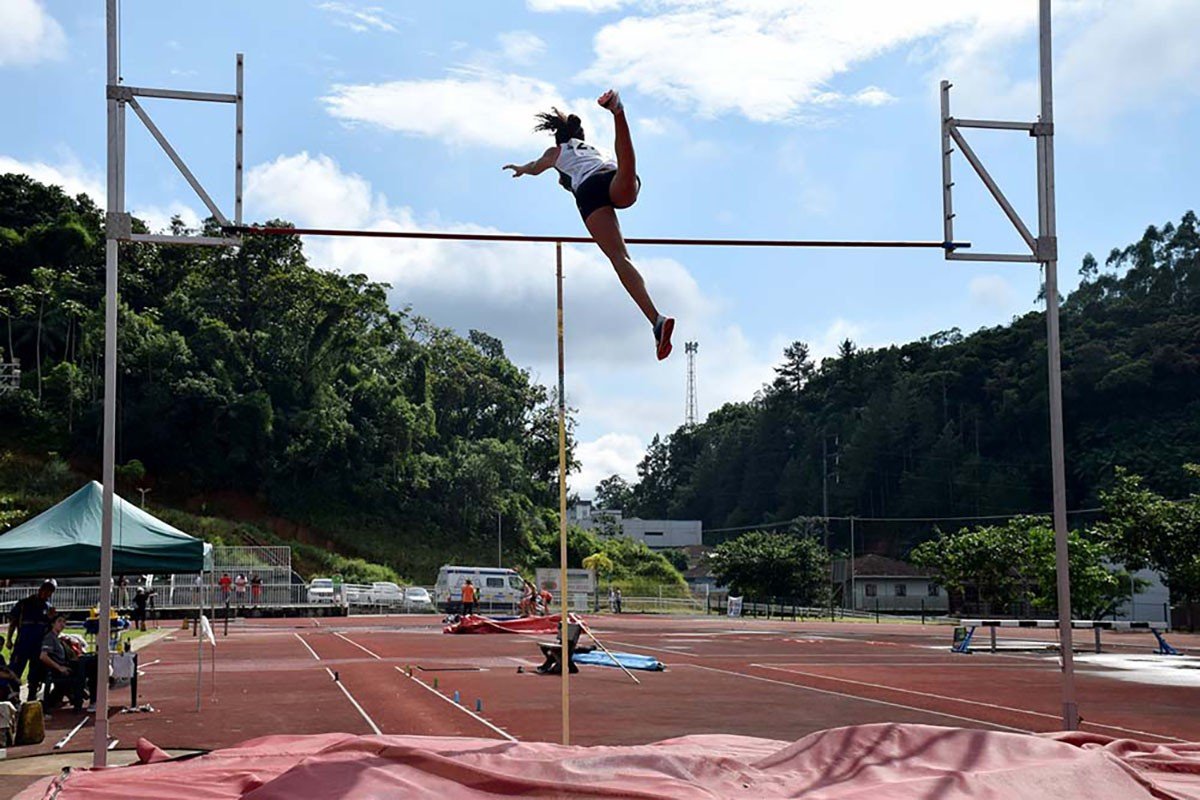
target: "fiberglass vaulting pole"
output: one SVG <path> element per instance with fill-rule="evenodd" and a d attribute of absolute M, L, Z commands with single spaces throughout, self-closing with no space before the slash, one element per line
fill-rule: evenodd
<path fill-rule="evenodd" d="M 1057 581 L 1057 595 L 1062 663 L 1062 704 L 1063 726 L 1064 730 L 1077 730 L 1079 721 L 1075 688 L 1065 480 L 1065 454 L 1062 391 L 1059 298 L 1057 282 L 1057 239 L 1056 228 L 1051 28 L 1051 0 L 1039 0 L 1039 46 L 1041 111 L 1039 123 L 1034 132 L 1037 145 L 1039 209 L 1039 237 L 1038 248 L 1044 270 L 1046 307 L 1049 386 L 1050 435 Z"/>
<path fill-rule="evenodd" d="M 113 514 L 115 458 L 115 428 L 117 333 L 117 306 L 119 239 L 124 209 L 123 173 L 124 169 L 124 103 L 111 95 L 118 82 L 117 0 L 106 0 L 107 73 L 107 183 L 104 384 L 102 480 L 103 488 L 97 646 L 97 667 L 100 675 L 106 675 L 109 656 L 112 570 Z M 94 767 L 106 767 L 108 736 L 108 680 L 97 680 L 97 688 L 93 753 Z"/>
<path fill-rule="evenodd" d="M 557 317 L 558 414 L 559 462 L 560 558 L 560 602 L 561 680 L 562 740 L 564 745 L 570 745 L 569 707 L 570 703 L 569 683 L 570 661 L 568 630 L 566 478 L 566 425 L 564 379 L 564 332 L 562 243 L 556 241 Z"/>

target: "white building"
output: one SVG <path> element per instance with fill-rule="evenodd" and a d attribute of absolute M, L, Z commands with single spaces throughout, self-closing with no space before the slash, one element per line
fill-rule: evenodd
<path fill-rule="evenodd" d="M 851 598 L 850 608 L 861 611 L 908 612 L 946 613 L 949 607 L 948 593 L 934 581 L 928 571 L 907 562 L 878 555 L 867 555 L 854 559 L 852 567 L 844 560 L 836 563 L 834 570 L 835 581 L 843 586 L 844 596 Z"/>
<path fill-rule="evenodd" d="M 645 520 L 638 518 L 624 518 L 621 510 L 595 509 L 590 501 L 580 501 L 568 510 L 568 522 L 587 530 L 620 535 L 643 542 L 655 550 L 675 549 L 702 545 L 702 520 Z"/>

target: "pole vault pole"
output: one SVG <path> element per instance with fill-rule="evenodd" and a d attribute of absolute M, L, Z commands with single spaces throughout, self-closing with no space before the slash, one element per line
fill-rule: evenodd
<path fill-rule="evenodd" d="M 1065 730 L 1076 730 L 1079 723 L 1074 674 L 1072 616 L 1066 505 L 1064 423 L 1063 418 L 1059 297 L 1057 282 L 1057 250 L 1055 192 L 1051 0 L 1039 0 L 1039 47 L 1041 115 L 1035 133 L 1037 145 L 1039 206 L 1039 248 L 1045 275 L 1045 287 L 1048 355 L 1050 434 L 1058 609 L 1062 665 L 1062 704 L 1063 726 Z"/>
<path fill-rule="evenodd" d="M 560 606 L 561 680 L 562 740 L 564 745 L 570 745 L 569 709 L 570 705 L 569 679 L 570 663 L 568 628 L 567 517 L 566 496 L 566 424 L 564 374 L 564 330 L 562 241 L 556 243 L 558 405 L 560 546 Z"/>
<path fill-rule="evenodd" d="M 117 0 L 106 0 L 107 75 L 107 190 L 105 323 L 102 481 L 103 485 L 97 647 L 97 688 L 93 753 L 94 767 L 106 767 L 108 735 L 108 673 L 111 605 L 113 509 L 115 461 L 115 426 L 119 239 L 124 223 L 123 170 L 123 126 L 124 104 L 112 95 L 118 81 Z"/>

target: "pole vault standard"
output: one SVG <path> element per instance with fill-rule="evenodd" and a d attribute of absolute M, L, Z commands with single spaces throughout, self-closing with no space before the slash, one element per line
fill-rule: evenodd
<path fill-rule="evenodd" d="M 118 0 L 106 0 L 107 56 L 107 168 L 105 360 L 103 470 L 104 495 L 102 529 L 100 620 L 108 619 L 111 607 L 112 546 L 117 338 L 117 297 L 120 242 L 214 246 L 238 246 L 242 236 L 297 235 L 464 241 L 539 242 L 556 244 L 558 358 L 561 629 L 564 649 L 567 645 L 568 598 L 567 593 L 565 407 L 563 333 L 562 243 L 592 243 L 589 237 L 258 227 L 242 225 L 243 57 L 236 55 L 236 92 L 228 94 L 124 86 L 119 79 Z M 1060 630 L 1063 652 L 1063 717 L 1066 730 L 1077 728 L 1070 622 L 1070 590 L 1067 555 L 1065 481 L 1057 279 L 1057 244 L 1055 228 L 1053 146 L 1053 111 L 1050 50 L 1050 0 L 1040 0 L 1041 118 L 1035 123 L 953 119 L 949 113 L 949 82 L 942 82 L 942 144 L 944 235 L 941 241 L 630 238 L 629 244 L 723 247 L 941 249 L 948 260 L 1042 262 L 1046 271 L 1050 420 Z M 124 106 L 131 107 L 219 223 L 224 237 L 134 234 L 124 195 L 125 163 Z M 220 210 L 138 101 L 140 97 L 235 104 L 235 213 L 232 223 Z M 1027 130 L 1038 143 L 1039 235 L 1035 240 L 962 136 L 960 128 Z M 1032 251 L 1028 254 L 963 253 L 971 244 L 954 240 L 951 168 L 952 143 L 957 144 Z M 108 733 L 107 682 L 99 680 L 94 750 L 94 766 L 106 765 Z M 569 669 L 562 670 L 563 742 L 569 743 Z M 98 660 L 103 665 L 108 659 L 108 636 L 98 637 Z"/>
<path fill-rule="evenodd" d="M 1039 63 L 1040 115 L 1037 122 L 959 119 L 950 116 L 949 81 L 941 81 L 943 199 L 945 241 L 954 241 L 951 157 L 956 146 L 986 186 L 1029 250 L 1023 253 L 959 253 L 947 248 L 947 260 L 1041 263 L 1044 272 L 1047 334 L 1048 394 L 1059 630 L 1062 665 L 1062 718 L 1064 730 L 1077 730 L 1079 721 L 1075 686 L 1065 478 L 1065 453 L 1062 397 L 1060 315 L 1057 273 L 1056 193 L 1055 188 L 1051 0 L 1039 0 Z M 1024 131 L 1036 140 L 1038 215 L 1038 234 L 1035 238 L 964 137 L 962 128 Z"/>

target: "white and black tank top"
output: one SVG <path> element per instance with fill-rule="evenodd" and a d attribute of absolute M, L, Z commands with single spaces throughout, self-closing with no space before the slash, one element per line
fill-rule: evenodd
<path fill-rule="evenodd" d="M 573 138 L 560 145 L 560 151 L 554 167 L 570 181 L 570 189 L 573 193 L 588 178 L 597 173 L 617 169 L 617 163 L 595 147 L 581 140 Z"/>

